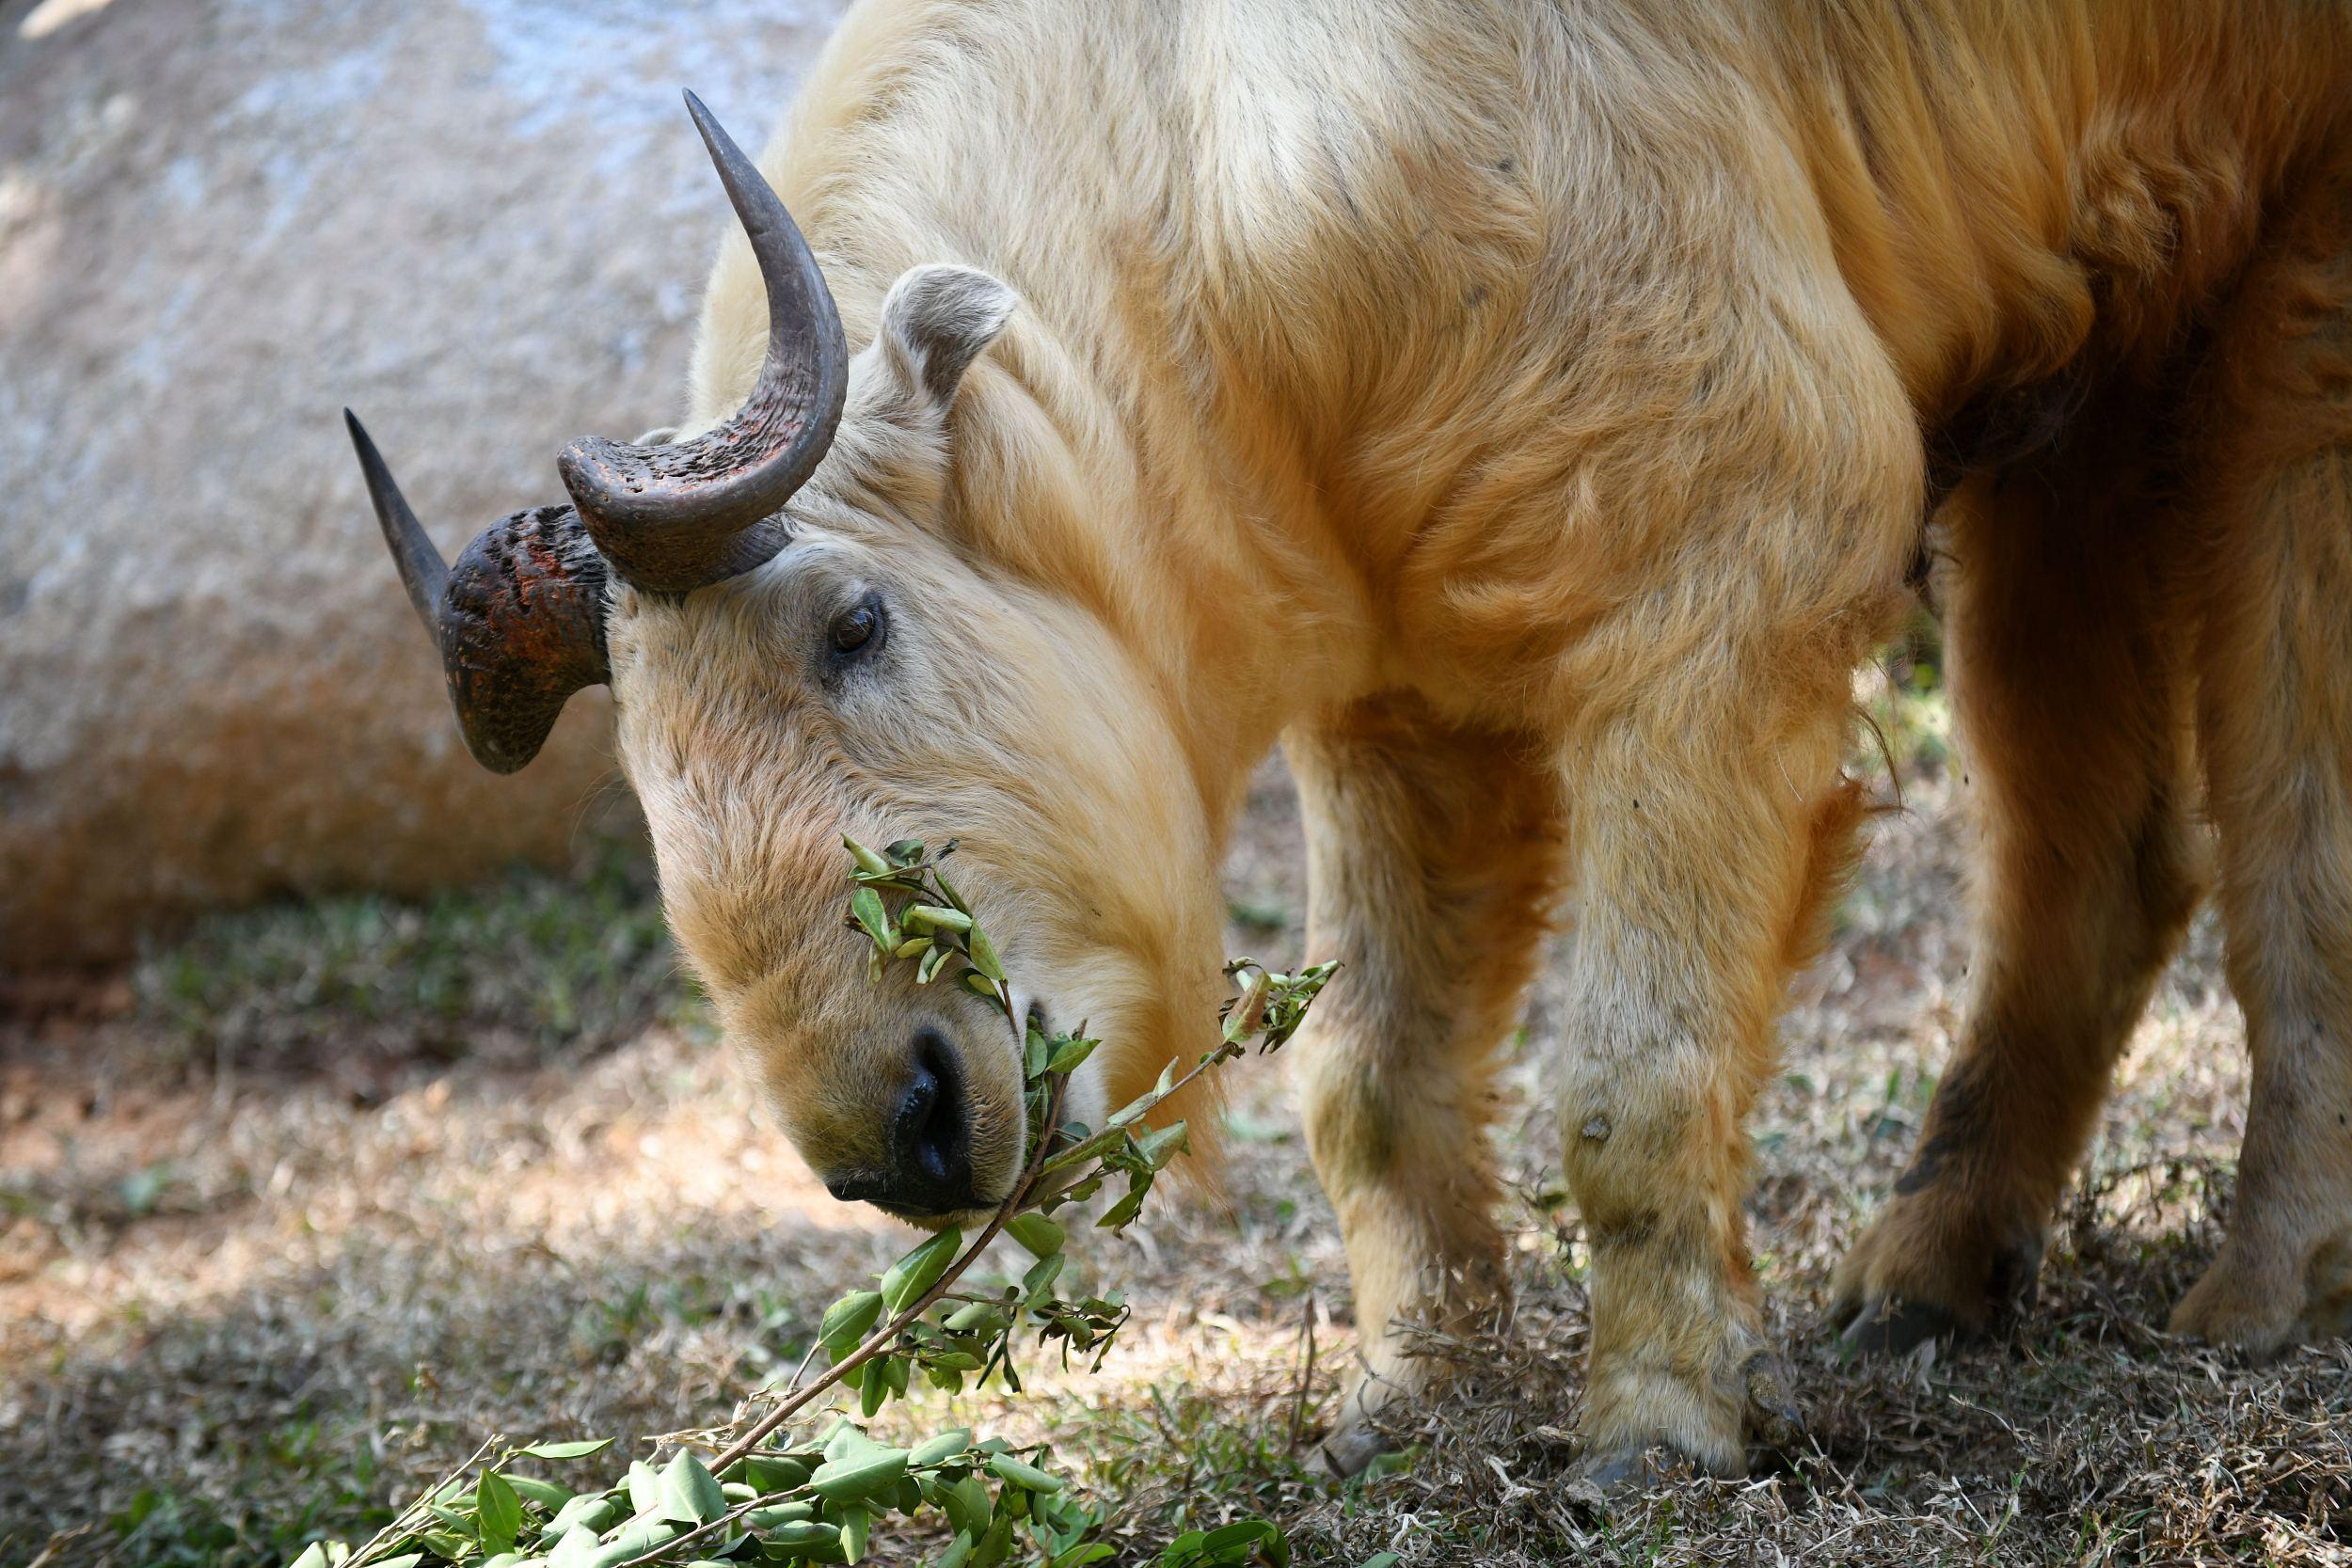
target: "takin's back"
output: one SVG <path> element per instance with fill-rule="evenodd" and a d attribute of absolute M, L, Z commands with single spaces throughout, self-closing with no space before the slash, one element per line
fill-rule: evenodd
<path fill-rule="evenodd" d="M 870 331 L 882 291 L 908 264 L 954 258 L 1011 282 L 1039 327 L 1009 345 L 1016 374 L 1082 456 L 1114 454 L 1137 490 L 1251 512 L 1321 510 L 1375 573 L 1503 456 L 1508 490 L 1537 492 L 1616 444 L 1645 454 L 1659 427 L 1695 417 L 1764 333 L 1823 334 L 1827 352 L 1883 354 L 1919 427 L 1931 430 L 1987 389 L 2032 385 L 2088 355 L 2122 357 L 2163 341 L 2232 274 L 2253 242 L 2266 199 L 2313 148 L 2341 139 L 2352 86 L 2352 10 L 2332 1 L 1952 0 L 1729 8 L 1693 0 L 1623 3 L 1341 4 L 1334 0 L 1105 6 L 1088 0 L 868 0 L 840 28 L 764 163 L 822 258 L 853 342 Z M 713 278 L 693 376 L 692 424 L 723 418 L 752 382 L 764 339 L 764 307 L 742 244 L 729 240 Z M 1823 322 L 1852 304 L 1876 344 L 1844 344 Z M 1213 451 L 1222 479 L 1192 472 Z"/>

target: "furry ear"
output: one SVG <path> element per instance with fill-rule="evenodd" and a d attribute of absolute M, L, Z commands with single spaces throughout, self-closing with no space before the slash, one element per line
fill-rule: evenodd
<path fill-rule="evenodd" d="M 908 395 L 943 412 L 952 401 L 958 386 L 973 361 L 999 334 L 1019 300 L 1012 289 L 982 271 L 959 265 L 927 264 L 909 269 L 893 285 L 884 301 L 877 346 Z"/>

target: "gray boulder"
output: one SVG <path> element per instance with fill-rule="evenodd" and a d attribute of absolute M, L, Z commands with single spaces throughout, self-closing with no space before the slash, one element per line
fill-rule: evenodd
<path fill-rule="evenodd" d="M 447 713 L 437 663 L 384 557 L 340 422 L 343 404 L 360 411 L 446 554 L 504 511 L 561 499 L 552 456 L 576 434 L 631 435 L 675 416 L 701 277 L 729 214 L 677 97 L 691 86 L 747 144 L 765 139 L 839 8 L 832 0 L 422 0 L 362 7 L 320 0 L 0 0 L 0 970 L 117 958 L 149 929 L 199 907 L 358 886 L 413 892 L 564 851 L 612 777 L 608 706 L 599 691 L 578 698 L 538 762 L 503 780 L 472 765 Z"/>

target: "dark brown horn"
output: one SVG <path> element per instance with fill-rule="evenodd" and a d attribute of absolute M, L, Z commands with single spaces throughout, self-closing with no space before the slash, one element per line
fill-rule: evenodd
<path fill-rule="evenodd" d="M 685 443 L 646 447 L 583 437 L 559 457 L 560 473 L 589 534 L 615 571 L 639 587 L 679 594 L 738 575 L 769 561 L 783 546 L 787 532 L 776 515 L 815 468 L 833 439 L 846 394 L 848 356 L 840 320 L 821 274 L 796 225 L 756 167 L 690 91 L 685 100 L 750 241 L 768 296 L 771 316 L 768 347 L 757 383 L 743 408 L 729 421 Z"/>
<path fill-rule="evenodd" d="M 537 753 L 568 696 L 584 687 L 607 683 L 610 674 L 603 623 L 607 569 L 571 506 L 545 507 L 511 515 L 476 537 L 450 568 L 421 528 L 361 423 L 346 408 L 345 419 L 381 528 L 412 602 L 442 654 L 449 692 L 469 752 L 496 773 L 513 773 Z"/>

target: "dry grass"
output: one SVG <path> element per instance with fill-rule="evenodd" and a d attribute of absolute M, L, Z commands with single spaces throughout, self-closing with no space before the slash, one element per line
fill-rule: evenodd
<path fill-rule="evenodd" d="M 774 1134 L 754 1124 L 691 1001 L 648 983 L 660 958 L 632 937 L 648 906 L 628 879 L 575 895 L 537 882 L 421 912 L 350 905 L 220 925 L 112 988 L 48 991 L 0 1037 L 0 1561 L 278 1564 L 316 1529 L 362 1534 L 406 1488 L 470 1450 L 489 1426 L 539 1435 L 660 1433 L 723 1418 L 739 1392 L 797 1360 L 825 1302 L 903 1244 L 887 1221 L 832 1203 Z M 1898 1169 L 1947 1046 L 1962 960 L 1955 821 L 1938 769 L 1938 711 L 1931 699 L 1887 705 L 1910 809 L 1882 821 L 1834 951 L 1799 987 L 1783 1069 L 1761 1107 L 1755 1244 L 1811 1418 L 1805 1443 L 1740 1485 L 1683 1479 L 1610 1509 L 1568 1481 L 1584 1308 L 1577 1232 L 1559 1201 L 1536 1084 L 1557 1034 L 1556 998 L 1539 990 L 1515 1056 L 1502 1148 L 1518 1182 L 1519 1311 L 1502 1343 L 1427 1347 L 1463 1363 L 1476 1389 L 1456 1404 L 1398 1416 L 1414 1458 L 1378 1480 L 1335 1490 L 1304 1476 L 1292 1453 L 1348 1370 L 1344 1268 L 1279 1066 L 1241 1069 L 1227 1206 L 1184 1201 L 1078 1255 L 1138 1301 L 1137 1320 L 1100 1378 L 1040 1378 L 1041 1398 L 961 1400 L 962 1413 L 1023 1435 L 1043 1427 L 1088 1462 L 1123 1540 L 1156 1543 L 1184 1525 L 1263 1511 L 1288 1527 L 1303 1561 L 1353 1563 L 1386 1548 L 1412 1562 L 2345 1562 L 2352 1528 L 2352 1348 L 2331 1345 L 2258 1368 L 2166 1338 L 2153 1326 L 2216 1245 L 2245 1103 L 2238 1018 L 2220 988 L 2215 933 L 2201 925 L 2136 1039 L 2086 1176 L 2056 1232 L 2038 1308 L 2005 1340 L 1890 1365 L 1841 1367 L 1816 1323 L 1831 1265 Z M 1267 774 L 1230 868 L 1238 949 L 1295 952 L 1304 900 L 1288 789 Z M 542 963 L 564 997 L 530 983 Z"/>

